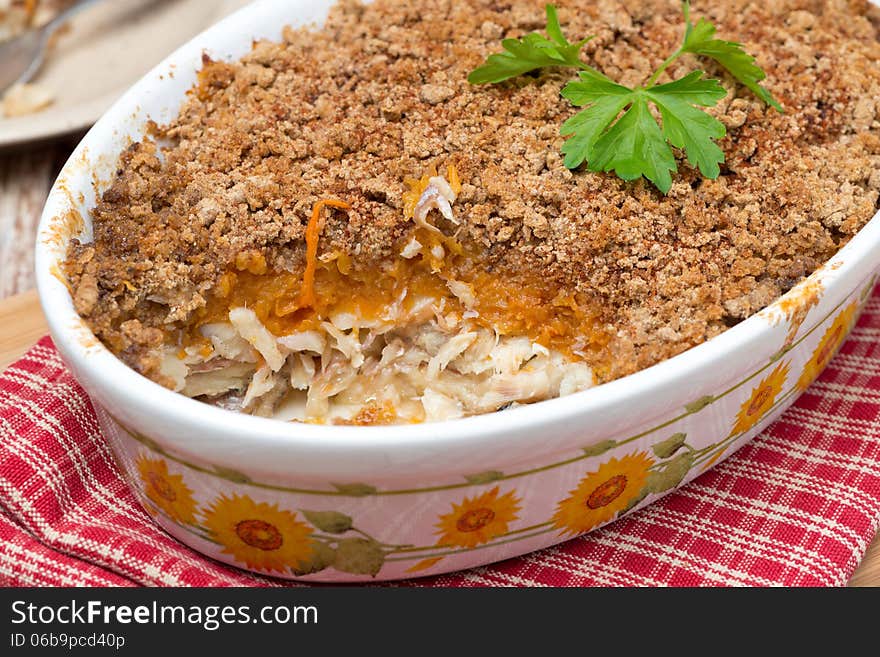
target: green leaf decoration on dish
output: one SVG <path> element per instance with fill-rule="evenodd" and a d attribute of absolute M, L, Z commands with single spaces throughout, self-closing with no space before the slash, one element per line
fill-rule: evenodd
<path fill-rule="evenodd" d="M 222 478 L 237 483 L 241 483 L 243 484 L 252 483 L 252 479 L 240 471 L 233 469 L 215 465 L 213 468 L 215 473 Z"/>
<path fill-rule="evenodd" d="M 768 362 L 772 364 L 779 360 L 787 353 L 793 348 L 793 345 L 785 345 L 778 351 L 771 355 Z"/>
<path fill-rule="evenodd" d="M 626 514 L 634 508 L 644 500 L 648 495 L 651 492 L 646 485 L 627 505 L 618 515 L 619 518 Z"/>
<path fill-rule="evenodd" d="M 695 458 L 694 453 L 689 451 L 681 454 L 673 459 L 664 463 L 661 468 L 649 474 L 645 489 L 651 493 L 661 493 L 672 489 L 678 486 L 690 470 L 693 465 Z"/>
<path fill-rule="evenodd" d="M 653 445 L 652 449 L 655 455 L 661 459 L 665 459 L 674 455 L 685 443 L 687 437 L 687 433 L 676 433 L 665 440 Z"/>
<path fill-rule="evenodd" d="M 700 411 L 715 401 L 716 398 L 712 395 L 706 395 L 686 405 L 685 409 L 687 412 L 692 414 Z"/>
<path fill-rule="evenodd" d="M 336 570 L 354 574 L 364 574 L 374 576 L 380 571 L 385 561 L 385 554 L 378 542 L 365 538 L 350 538 L 339 541 L 337 546 L 333 565 Z"/>
<path fill-rule="evenodd" d="M 365 483 L 350 483 L 346 484 L 332 483 L 330 484 L 341 494 L 354 497 L 363 497 L 376 494 L 378 492 L 376 487 Z"/>
<path fill-rule="evenodd" d="M 582 450 L 586 456 L 591 457 L 601 455 L 614 448 L 617 444 L 617 442 L 613 440 L 604 440 Z"/>
<path fill-rule="evenodd" d="M 878 274 L 873 275 L 868 283 L 862 291 L 860 295 L 860 300 L 865 301 L 871 293 L 877 281 Z"/>
<path fill-rule="evenodd" d="M 464 477 L 469 483 L 477 485 L 490 483 L 504 478 L 503 472 L 492 470 L 470 475 L 465 475 Z"/>
<path fill-rule="evenodd" d="M 164 451 L 157 442 L 150 438 L 121 425 L 132 437 L 149 449 L 160 454 L 164 454 Z"/>
<path fill-rule="evenodd" d="M 309 522 L 319 530 L 332 534 L 341 534 L 351 529 L 353 524 L 352 518 L 345 514 L 334 511 L 316 511 L 302 510 L 303 514 Z"/>
<path fill-rule="evenodd" d="M 198 524 L 194 525 L 189 525 L 199 537 L 203 540 L 207 541 L 216 545 L 220 545 L 209 529 L 201 525 Z"/>
<path fill-rule="evenodd" d="M 291 568 L 291 572 L 297 576 L 301 576 L 315 573 L 333 565 L 336 557 L 336 551 L 331 547 L 322 541 L 314 541 L 312 545 L 312 553 L 310 557 L 307 561 L 300 561 L 297 568 Z"/>

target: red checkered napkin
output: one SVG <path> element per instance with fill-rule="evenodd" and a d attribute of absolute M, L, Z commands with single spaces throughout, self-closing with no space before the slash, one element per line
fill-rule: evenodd
<path fill-rule="evenodd" d="M 848 581 L 880 525 L 880 291 L 869 302 L 855 331 L 821 377 L 778 422 L 739 452 L 672 495 L 618 522 L 558 546 L 480 569 L 405 582 L 417 586 L 760 585 L 843 585 Z M 244 585 L 275 586 L 285 582 L 252 575 L 205 558 L 170 538 L 150 521 L 121 478 L 85 393 L 65 368 L 48 337 L 0 376 L 0 585 L 152 585 L 185 586 Z"/>

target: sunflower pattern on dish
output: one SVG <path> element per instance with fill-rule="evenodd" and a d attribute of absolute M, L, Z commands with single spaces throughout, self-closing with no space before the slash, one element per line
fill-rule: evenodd
<path fill-rule="evenodd" d="M 185 524 L 195 524 L 196 501 L 193 497 L 193 492 L 185 483 L 182 475 L 169 473 L 167 463 L 162 459 L 152 459 L 141 453 L 137 460 L 137 467 L 144 493 L 150 501 L 167 514 L 172 520 Z"/>
<path fill-rule="evenodd" d="M 248 496 L 235 494 L 230 497 L 221 495 L 204 514 L 204 525 L 214 539 L 223 546 L 222 552 L 231 556 L 251 569 L 286 573 L 290 569 L 298 569 L 303 564 L 308 564 L 314 555 L 314 543 L 311 537 L 312 531 L 310 526 L 298 520 L 295 513 L 277 508 L 277 504 L 255 502 Z"/>
<path fill-rule="evenodd" d="M 414 573 L 429 569 L 442 561 L 444 557 L 432 557 L 424 559 L 418 562 L 414 565 L 408 568 L 406 572 Z"/>
<path fill-rule="evenodd" d="M 655 462 L 643 451 L 618 458 L 613 458 L 599 466 L 598 470 L 586 474 L 575 489 L 569 492 L 569 497 L 559 502 L 552 520 L 554 527 L 570 535 L 579 535 L 611 520 L 628 507 L 631 501 L 639 496 L 646 483 L 650 469 Z"/>
<path fill-rule="evenodd" d="M 746 432 L 755 426 L 773 406 L 787 378 L 790 368 L 790 362 L 782 362 L 754 388 L 750 396 L 743 402 L 737 414 L 735 424 L 729 436 L 739 435 Z"/>
<path fill-rule="evenodd" d="M 853 326 L 858 308 L 858 303 L 854 301 L 842 311 L 836 317 L 824 334 L 810 358 L 805 365 L 795 387 L 800 391 L 804 391 L 810 386 L 829 363 Z"/>
<path fill-rule="evenodd" d="M 496 486 L 491 490 L 473 498 L 465 497 L 460 504 L 452 503 L 452 511 L 439 517 L 436 534 L 440 536 L 437 545 L 471 548 L 490 541 L 495 538 L 505 534 L 509 531 L 509 524 L 517 520 L 521 501 L 512 490 L 499 496 L 500 488 Z"/>

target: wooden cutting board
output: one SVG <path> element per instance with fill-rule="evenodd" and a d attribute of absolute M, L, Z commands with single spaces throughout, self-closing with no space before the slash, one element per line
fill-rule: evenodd
<path fill-rule="evenodd" d="M 35 290 L 0 301 L 0 371 L 21 356 L 31 345 L 48 332 L 44 317 Z M 869 548 L 864 559 L 849 582 L 849 586 L 880 586 L 880 535 L 878 535 Z"/>

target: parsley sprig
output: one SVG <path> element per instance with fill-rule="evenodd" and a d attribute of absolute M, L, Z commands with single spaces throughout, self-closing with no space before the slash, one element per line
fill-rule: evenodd
<path fill-rule="evenodd" d="M 547 4 L 546 9 L 548 38 L 538 33 L 530 33 L 519 39 L 506 39 L 502 40 L 503 53 L 490 55 L 484 65 L 472 71 L 467 80 L 473 84 L 498 83 L 540 68 L 557 66 L 578 68 L 587 71 L 595 70 L 580 60 L 581 47 L 595 37 L 591 36 L 574 43 L 568 42 L 562 31 L 555 6 Z"/>
<path fill-rule="evenodd" d="M 673 62 L 686 53 L 713 59 L 767 104 L 782 112 L 782 107 L 760 83 L 766 75 L 740 44 L 715 38 L 716 27 L 703 17 L 695 25 L 691 22 L 689 1 L 682 4 L 686 26 L 682 45 L 662 63 L 643 86 L 629 88 L 614 81 L 580 60 L 580 49 L 592 36 L 572 44 L 564 37 L 554 5 L 546 5 L 548 37 L 532 32 L 519 39 L 505 39 L 502 43 L 503 53 L 490 55 L 484 64 L 470 73 L 468 80 L 474 84 L 496 83 L 545 67 L 569 67 L 579 69 L 578 78 L 563 87 L 562 95 L 575 106 L 585 108 L 562 124 L 561 134 L 567 137 L 562 149 L 566 168 L 574 169 L 586 162 L 589 170 L 597 172 L 613 171 L 623 180 L 634 180 L 644 176 L 665 194 L 669 191 L 677 165 L 671 146 L 682 149 L 690 162 L 707 178 L 717 178 L 725 155 L 715 142 L 727 134 L 724 125 L 703 110 L 714 105 L 727 94 L 718 80 L 707 78 L 702 70 L 697 70 L 669 83 L 657 84 L 661 75 Z M 651 104 L 660 112 L 661 124 L 656 120 L 650 109 Z"/>

